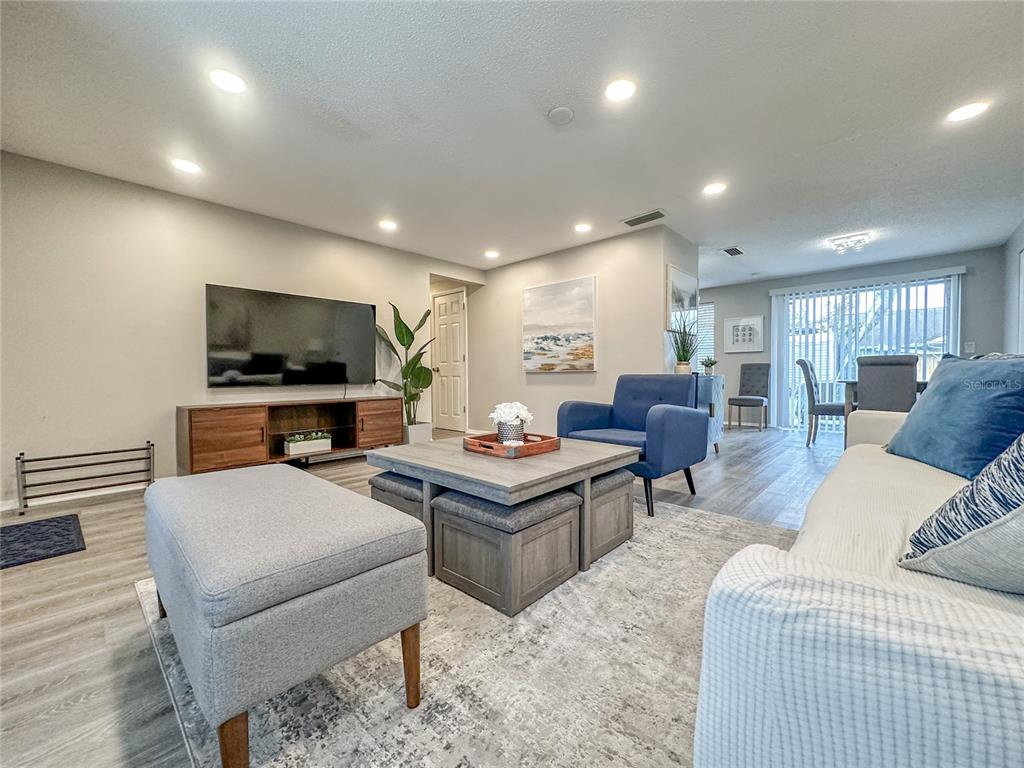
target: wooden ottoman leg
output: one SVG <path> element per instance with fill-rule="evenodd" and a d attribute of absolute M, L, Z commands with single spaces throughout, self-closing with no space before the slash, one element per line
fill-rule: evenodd
<path fill-rule="evenodd" d="M 249 768 L 248 718 L 248 713 L 244 712 L 219 725 L 218 731 L 222 768 Z"/>
<path fill-rule="evenodd" d="M 401 631 L 401 639 L 407 707 L 412 708 L 417 708 L 420 702 L 420 626 L 418 623 Z"/>

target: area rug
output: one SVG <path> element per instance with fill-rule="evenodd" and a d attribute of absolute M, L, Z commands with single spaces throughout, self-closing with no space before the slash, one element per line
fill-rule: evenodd
<path fill-rule="evenodd" d="M 0 527 L 0 570 L 84 550 L 86 547 L 77 513 Z"/>
<path fill-rule="evenodd" d="M 472 768 L 488 766 L 690 766 L 699 677 L 703 608 L 711 580 L 729 557 L 748 544 L 765 543 L 789 549 L 795 532 L 658 502 L 652 519 L 636 504 L 634 538 L 511 619 L 436 579 L 430 579 L 428 620 L 422 625 L 422 703 L 416 711 L 405 708 L 400 644 L 397 638 L 381 643 L 254 709 L 249 716 L 251 765 L 269 768 L 364 766 L 411 766 Z M 194 767 L 218 768 L 217 735 L 199 711 L 179 659 L 167 620 L 158 620 L 153 579 L 135 584 Z"/>

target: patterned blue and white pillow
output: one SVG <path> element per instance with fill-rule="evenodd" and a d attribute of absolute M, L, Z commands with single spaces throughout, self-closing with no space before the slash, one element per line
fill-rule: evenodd
<path fill-rule="evenodd" d="M 899 561 L 900 566 L 995 590 L 1024 594 L 1024 433 L 1001 454 L 982 470 L 974 480 L 955 494 L 927 519 L 910 538 L 910 550 Z"/>

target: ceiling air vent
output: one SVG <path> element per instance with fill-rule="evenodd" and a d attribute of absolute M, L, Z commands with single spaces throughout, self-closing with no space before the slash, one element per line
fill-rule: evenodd
<path fill-rule="evenodd" d="M 731 257 L 735 257 L 743 255 L 745 253 L 739 248 L 734 246 L 722 249 L 725 254 Z"/>
<path fill-rule="evenodd" d="M 664 218 L 667 214 L 661 209 L 657 209 L 634 216 L 623 220 L 623 223 L 630 227 L 634 227 Z"/>

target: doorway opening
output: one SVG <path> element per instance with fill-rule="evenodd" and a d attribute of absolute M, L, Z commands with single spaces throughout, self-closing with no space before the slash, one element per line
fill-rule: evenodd
<path fill-rule="evenodd" d="M 432 421 L 434 429 L 460 433 L 466 432 L 468 427 L 469 396 L 468 385 L 468 301 L 470 290 L 469 284 L 435 275 L 430 277 L 432 336 L 436 339 L 431 346 L 430 363 L 434 378 L 431 389 Z"/>

